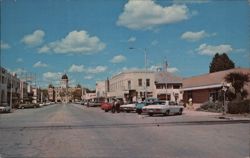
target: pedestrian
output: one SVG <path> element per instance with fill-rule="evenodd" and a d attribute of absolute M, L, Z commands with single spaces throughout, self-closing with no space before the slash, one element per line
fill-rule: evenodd
<path fill-rule="evenodd" d="M 116 112 L 119 113 L 120 113 L 120 102 L 121 101 L 117 100 L 115 105 L 116 109 Z"/>
<path fill-rule="evenodd" d="M 114 113 L 115 113 L 116 108 L 116 104 L 115 99 L 113 99 L 111 112 Z"/>

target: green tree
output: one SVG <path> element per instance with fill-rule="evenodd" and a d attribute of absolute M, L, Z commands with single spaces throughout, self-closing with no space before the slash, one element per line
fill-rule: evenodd
<path fill-rule="evenodd" d="M 228 57 L 226 53 L 220 54 L 216 53 L 212 60 L 211 64 L 210 62 L 209 71 L 210 73 L 215 72 L 226 70 L 230 69 L 235 68 L 235 65 L 233 61 Z"/>
<path fill-rule="evenodd" d="M 75 99 L 80 100 L 81 100 L 82 93 L 82 89 L 78 88 L 76 89 L 72 92 L 73 97 L 74 101 Z"/>
<path fill-rule="evenodd" d="M 232 84 L 233 89 L 234 87 L 235 93 L 233 93 L 230 91 L 228 91 L 228 94 L 227 94 L 230 100 L 237 99 L 244 99 L 248 94 L 248 92 L 244 89 L 244 85 L 246 85 L 250 80 L 249 76 L 250 74 L 246 74 L 239 72 L 233 72 L 229 73 L 229 74 L 225 76 L 225 81 Z"/>

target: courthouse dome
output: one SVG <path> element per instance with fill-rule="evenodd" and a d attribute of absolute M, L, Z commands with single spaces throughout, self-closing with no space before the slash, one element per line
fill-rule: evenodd
<path fill-rule="evenodd" d="M 65 74 L 64 74 L 61 79 L 67 79 L 68 81 L 68 76 Z"/>

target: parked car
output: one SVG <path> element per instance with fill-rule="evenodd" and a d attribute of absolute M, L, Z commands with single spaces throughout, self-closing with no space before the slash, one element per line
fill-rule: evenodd
<path fill-rule="evenodd" d="M 39 106 L 39 104 L 33 103 L 27 103 L 25 104 L 21 104 L 17 107 L 20 109 L 29 108 L 38 108 Z"/>
<path fill-rule="evenodd" d="M 147 115 L 152 116 L 154 114 L 163 114 L 164 116 L 172 114 L 179 114 L 181 115 L 183 111 L 184 107 L 185 106 L 179 105 L 175 102 L 171 101 L 165 101 L 161 102 L 161 101 L 155 104 L 149 105 L 142 108 L 143 112 L 149 114 Z"/>
<path fill-rule="evenodd" d="M 125 104 L 120 106 L 120 110 L 123 111 L 127 112 L 128 113 L 132 111 L 135 111 L 136 109 L 136 103 L 132 103 L 130 104 Z"/>
<path fill-rule="evenodd" d="M 99 102 L 90 102 L 88 103 L 89 107 L 100 107 L 101 105 L 101 103 Z"/>
<path fill-rule="evenodd" d="M 9 105 L 7 104 L 4 104 L 0 105 L 0 113 L 10 113 L 11 111 L 11 109 Z"/>
<path fill-rule="evenodd" d="M 110 111 L 112 108 L 112 103 L 107 102 L 103 102 L 101 105 L 101 109 L 105 111 L 106 112 Z"/>
<path fill-rule="evenodd" d="M 159 101 L 159 99 L 158 98 L 154 98 L 150 97 L 151 98 L 147 98 L 142 102 L 140 102 L 136 103 L 136 111 L 139 115 L 140 114 L 143 112 L 142 109 L 143 107 L 151 104 L 158 103 Z"/>

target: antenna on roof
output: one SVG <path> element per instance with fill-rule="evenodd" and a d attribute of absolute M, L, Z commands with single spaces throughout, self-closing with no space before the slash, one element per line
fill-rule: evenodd
<path fill-rule="evenodd" d="M 165 58 L 163 66 L 163 71 L 167 71 L 168 65 L 167 59 Z"/>

